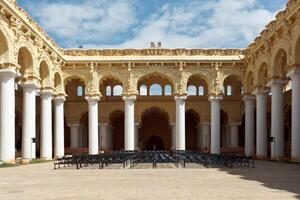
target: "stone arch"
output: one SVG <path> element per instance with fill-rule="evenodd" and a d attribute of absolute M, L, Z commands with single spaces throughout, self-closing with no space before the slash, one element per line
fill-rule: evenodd
<path fill-rule="evenodd" d="M 230 86 L 232 89 L 232 95 L 240 95 L 243 87 L 243 81 L 242 77 L 239 76 L 235 74 L 232 74 L 228 76 L 223 80 L 223 87 L 228 86 Z M 229 88 L 225 88 L 225 89 L 228 93 L 227 89 Z"/>
<path fill-rule="evenodd" d="M 33 72 L 34 70 L 34 65 L 32 53 L 30 51 L 27 47 L 21 47 L 18 52 L 18 64 L 21 66 L 20 71 L 23 76 L 28 72 Z"/>
<path fill-rule="evenodd" d="M 273 65 L 271 66 L 275 67 L 273 69 L 273 77 L 284 78 L 284 79 L 286 78 L 287 68 L 287 52 L 283 49 L 279 49 L 277 52 L 275 57 L 273 61 Z"/>
<path fill-rule="evenodd" d="M 171 149 L 171 135 L 172 135 L 170 123 L 170 118 L 168 112 L 156 106 L 152 106 L 152 107 L 146 109 L 142 111 L 139 132 L 140 140 L 140 144 L 142 149 L 148 149 L 147 144 L 150 139 L 154 136 L 158 137 L 163 141 L 163 145 L 164 149 Z M 153 123 L 157 125 L 153 126 Z"/>
<path fill-rule="evenodd" d="M 7 40 L 5 36 L 1 30 L 0 31 L 0 61 L 3 62 L 3 61 L 5 62 L 9 60 L 9 45 Z"/>
<path fill-rule="evenodd" d="M 114 93 L 113 91 L 114 87 L 119 85 L 120 86 L 122 87 L 122 92 L 124 92 L 124 85 L 123 81 L 119 77 L 111 75 L 104 75 L 106 76 L 102 76 L 99 81 L 99 90 L 101 94 L 106 96 L 106 90 L 107 86 L 110 86 L 111 90 L 111 95 L 108 96 L 114 96 L 113 93 Z"/>
<path fill-rule="evenodd" d="M 54 86 L 56 94 L 64 94 L 64 87 L 63 83 L 62 78 L 59 72 L 56 72 L 54 76 Z"/>
<path fill-rule="evenodd" d="M 205 95 L 209 95 L 210 94 L 211 82 L 208 77 L 202 74 L 194 73 L 196 74 L 193 74 L 189 76 L 188 77 L 186 85 L 188 87 L 190 82 L 191 83 L 196 84 L 197 82 L 199 83 L 195 86 L 197 86 L 197 90 L 199 88 L 200 84 L 203 84 L 204 88 L 205 92 L 204 90 Z"/>
<path fill-rule="evenodd" d="M 266 87 L 267 85 L 268 72 L 268 68 L 267 63 L 263 62 L 265 63 L 262 63 L 257 71 L 257 87 Z"/>
<path fill-rule="evenodd" d="M 253 73 L 251 70 L 246 76 L 245 84 L 243 85 L 245 85 L 244 90 L 244 94 L 251 94 L 253 92 L 254 88 L 254 83 L 253 85 L 254 79 Z"/>
<path fill-rule="evenodd" d="M 66 87 L 68 83 L 69 82 L 75 79 L 77 79 L 84 83 L 85 86 L 87 86 L 87 82 L 84 76 L 77 74 L 75 75 L 70 75 L 66 77 L 64 77 L 64 87 Z"/>
<path fill-rule="evenodd" d="M 155 76 L 159 76 L 163 79 L 169 80 L 168 81 L 172 88 L 172 90 L 173 94 L 176 88 L 176 84 L 173 77 L 171 75 L 162 73 L 163 72 L 153 71 L 153 72 L 145 73 L 147 74 L 142 74 L 137 77 L 136 86 L 136 88 L 139 88 L 139 85 L 138 84 L 144 79 L 148 77 Z M 149 84 L 148 87 L 150 86 Z"/>
<path fill-rule="evenodd" d="M 39 71 L 40 71 L 41 87 L 43 88 L 52 87 L 51 75 L 49 74 L 51 74 L 48 63 L 44 60 L 40 63 Z"/>

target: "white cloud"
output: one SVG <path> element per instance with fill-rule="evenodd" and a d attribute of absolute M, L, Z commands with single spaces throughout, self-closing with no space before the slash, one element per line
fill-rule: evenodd
<path fill-rule="evenodd" d="M 100 1 L 86 0 L 79 4 L 77 0 L 72 3 L 50 3 L 46 1 L 33 6 L 30 10 L 33 15 L 46 30 L 57 37 L 61 45 L 70 47 L 81 44 L 87 47 L 113 47 L 140 48 L 149 47 L 150 42 L 162 42 L 162 47 L 196 47 L 200 48 L 215 47 L 246 47 L 249 42 L 255 38 L 268 22 L 274 18 L 275 13 L 263 7 L 259 2 L 261 0 L 209 0 L 171 1 L 160 8 L 155 10 L 148 16 L 143 13 L 137 18 L 137 5 L 141 1 L 121 0 Z"/>
<path fill-rule="evenodd" d="M 274 16 L 275 13 L 273 13 L 259 6 L 257 0 L 220 0 L 218 1 L 192 1 L 185 4 L 169 5 L 164 6 L 159 13 L 153 14 L 150 18 L 146 20 L 137 32 L 134 38 L 128 40 L 118 46 L 125 47 L 147 47 L 151 41 L 161 41 L 164 47 L 245 47 L 263 28 Z"/>
<path fill-rule="evenodd" d="M 86 0 L 82 3 L 75 2 L 69 3 L 65 2 L 61 3 L 57 3 L 43 2 L 32 5 L 29 9 L 35 18 L 37 18 L 39 22 L 48 32 L 57 36 L 68 46 L 83 42 L 98 40 L 99 42 L 110 39 L 112 37 L 117 34 L 125 32 L 136 22 L 135 14 L 133 5 L 133 1 L 126 0 L 100 1 Z"/>

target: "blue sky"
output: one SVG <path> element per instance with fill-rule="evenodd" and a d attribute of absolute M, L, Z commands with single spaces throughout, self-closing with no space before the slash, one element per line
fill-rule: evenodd
<path fill-rule="evenodd" d="M 261 31 L 266 24 L 274 18 L 275 14 L 285 6 L 287 0 L 168 0 L 60 0 L 17 0 L 20 5 L 38 22 L 59 45 L 65 48 L 83 46 L 87 48 L 142 48 L 149 47 L 150 42 L 162 42 L 162 46 L 170 48 L 178 47 L 195 48 L 206 48 L 211 47 L 225 48 L 246 47 Z"/>

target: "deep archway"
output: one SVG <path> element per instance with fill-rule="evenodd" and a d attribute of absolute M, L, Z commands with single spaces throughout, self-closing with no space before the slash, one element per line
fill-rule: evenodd
<path fill-rule="evenodd" d="M 152 107 L 152 108 L 146 110 L 142 115 L 141 126 L 139 130 L 140 140 L 140 146 L 142 150 L 147 149 L 152 149 L 153 151 L 153 145 L 155 145 L 157 150 L 167 150 L 171 149 L 171 129 L 170 127 L 168 114 L 162 110 L 156 107 Z"/>
<path fill-rule="evenodd" d="M 162 139 L 158 136 L 154 135 L 155 136 L 152 136 L 147 140 L 146 145 L 146 150 L 164 150 L 164 143 Z"/>
<path fill-rule="evenodd" d="M 112 128 L 112 145 L 113 150 L 120 150 L 124 149 L 124 120 L 125 118 L 124 113 L 123 111 L 117 110 L 118 111 L 114 111 L 110 116 L 110 124 Z"/>
<path fill-rule="evenodd" d="M 185 120 L 186 121 L 185 128 L 185 132 L 186 149 L 190 150 L 194 150 L 197 149 L 198 133 L 198 128 L 200 120 L 200 118 L 198 114 L 193 110 L 187 110 L 185 116 L 186 117 Z"/>

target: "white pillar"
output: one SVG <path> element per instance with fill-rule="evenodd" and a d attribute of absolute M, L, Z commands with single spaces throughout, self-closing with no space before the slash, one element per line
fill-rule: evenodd
<path fill-rule="evenodd" d="M 139 131 L 138 133 L 139 127 L 139 123 L 135 123 L 134 135 L 135 133 L 134 138 L 135 150 L 139 150 Z"/>
<path fill-rule="evenodd" d="M 273 142 L 271 142 L 271 158 L 274 159 L 279 159 L 284 156 L 284 123 L 283 96 L 283 86 L 285 83 L 285 81 L 279 80 L 273 80 L 268 83 L 268 84 L 271 88 L 272 97 L 271 104 L 271 136 L 275 138 Z"/>
<path fill-rule="evenodd" d="M 212 96 L 208 99 L 211 101 L 211 153 L 214 154 L 220 154 L 220 101 L 224 98 L 221 96 Z"/>
<path fill-rule="evenodd" d="M 98 96 L 90 96 L 85 98 L 88 102 L 89 112 L 89 152 L 90 155 L 95 155 L 99 153 L 98 134 L 98 102 L 100 99 L 100 97 Z"/>
<path fill-rule="evenodd" d="M 80 124 L 68 124 L 68 125 L 70 128 L 70 147 L 73 148 L 78 148 L 79 146 L 79 128 Z"/>
<path fill-rule="evenodd" d="M 208 148 L 210 145 L 210 122 L 203 122 L 205 123 L 201 123 L 201 147 L 204 149 L 208 150 Z"/>
<path fill-rule="evenodd" d="M 29 163 L 31 159 L 35 159 L 36 157 L 36 146 L 34 142 L 33 143 L 33 138 L 35 141 L 36 135 L 36 90 L 38 86 L 34 83 L 33 83 L 29 81 L 27 82 L 22 84 L 23 90 L 23 105 L 22 136 L 22 163 Z"/>
<path fill-rule="evenodd" d="M 134 150 L 135 145 L 134 144 L 134 103 L 136 99 L 136 96 L 123 96 L 123 100 L 125 101 L 125 139 L 125 145 L 124 143 L 125 150 Z"/>
<path fill-rule="evenodd" d="M 175 96 L 176 106 L 176 150 L 185 150 L 185 101 L 187 97 L 188 96 Z"/>
<path fill-rule="evenodd" d="M 245 154 L 246 156 L 250 156 L 254 155 L 254 135 L 255 137 L 254 130 L 254 103 L 255 97 L 248 95 L 249 96 L 244 96 L 243 100 L 245 104 Z"/>
<path fill-rule="evenodd" d="M 16 71 L 12 69 L 0 69 L 0 161 L 12 163 L 16 162 L 15 161 L 15 77 L 18 75 Z"/>
<path fill-rule="evenodd" d="M 64 155 L 64 105 L 65 97 L 63 96 L 58 96 L 54 98 L 53 97 L 54 103 L 54 110 L 55 114 L 54 131 L 54 156 L 57 157 L 63 157 Z"/>
<path fill-rule="evenodd" d="M 171 135 L 172 133 L 171 138 L 171 149 L 174 150 L 176 149 L 176 123 L 174 122 L 169 123 L 171 124 L 171 130 L 172 132 Z"/>
<path fill-rule="evenodd" d="M 41 120 L 40 118 L 41 126 L 41 133 L 40 158 L 48 160 L 52 159 L 52 99 L 53 91 L 51 90 L 43 90 L 40 92 L 41 106 Z"/>
<path fill-rule="evenodd" d="M 266 158 L 267 156 L 268 143 L 267 142 L 267 98 L 269 91 L 270 90 L 262 89 L 258 89 L 255 91 L 256 99 L 256 105 L 257 109 L 256 114 L 256 155 L 257 158 Z"/>
<path fill-rule="evenodd" d="M 289 72 L 288 75 L 291 79 L 292 83 L 292 120 L 291 147 L 291 159 L 295 161 L 299 161 L 300 159 L 300 110 L 300 69 L 296 69 Z"/>
<path fill-rule="evenodd" d="M 230 134 L 229 132 L 230 138 L 230 142 L 229 147 L 234 148 L 235 148 L 239 147 L 238 142 L 238 136 L 240 123 L 231 123 L 229 124 L 230 130 Z"/>

